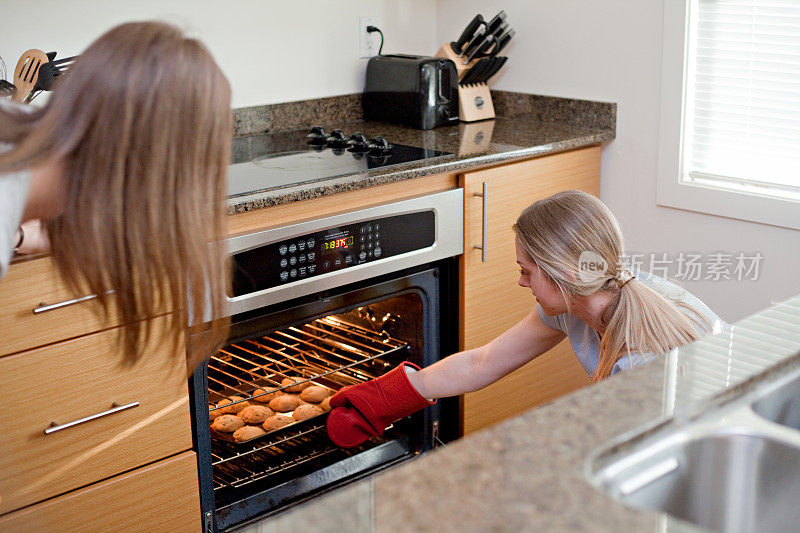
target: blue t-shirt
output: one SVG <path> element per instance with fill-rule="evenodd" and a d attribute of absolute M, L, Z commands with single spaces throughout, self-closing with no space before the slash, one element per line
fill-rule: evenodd
<path fill-rule="evenodd" d="M 601 339 L 599 333 L 582 320 L 568 313 L 551 316 L 546 315 L 541 306 L 537 304 L 537 313 L 544 324 L 551 328 L 566 333 L 572 348 L 586 372 L 593 377 L 599 361 Z M 703 334 L 717 333 L 730 327 L 699 299 L 678 285 L 646 272 L 639 271 L 635 273 L 637 279 L 668 299 L 682 302 L 689 305 L 707 320 L 711 327 L 699 333 Z M 653 359 L 659 354 L 647 353 L 631 353 L 620 358 L 612 368 L 612 375 L 620 371 Z M 687 315 L 696 320 L 700 318 L 690 310 L 681 308 Z"/>

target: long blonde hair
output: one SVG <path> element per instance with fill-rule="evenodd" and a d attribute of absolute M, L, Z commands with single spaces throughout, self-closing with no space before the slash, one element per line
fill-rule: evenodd
<path fill-rule="evenodd" d="M 682 302 L 669 300 L 637 279 L 630 278 L 621 261 L 623 250 L 623 238 L 616 220 L 608 208 L 598 198 L 580 191 L 565 191 L 534 203 L 522 212 L 513 228 L 521 244 L 534 263 L 557 285 L 569 307 L 571 295 L 588 296 L 603 291 L 611 293 L 614 297 L 599 318 L 605 327 L 601 342 L 599 363 L 591 380 L 598 381 L 610 375 L 615 363 L 626 354 L 650 352 L 661 354 L 700 337 L 697 327 L 702 324 L 686 315 L 680 308 L 691 308 Z M 596 272 L 581 272 L 580 260 L 586 260 L 587 255 L 606 268 Z"/>
<path fill-rule="evenodd" d="M 209 325 L 224 316 L 225 290 L 229 282 L 221 239 L 225 232 L 226 183 L 232 136 L 231 94 L 229 84 L 207 49 L 197 40 L 185 38 L 177 28 L 160 22 L 125 23 L 108 31 L 86 49 L 55 88 L 47 105 L 30 113 L 0 110 L 0 140 L 14 144 L 13 150 L 0 155 L 0 172 L 30 168 L 55 158 L 63 163 L 66 194 L 63 213 L 46 222 L 54 260 L 67 285 L 75 291 L 90 291 L 98 296 L 105 315 L 116 311 L 123 324 L 122 346 L 125 360 L 132 364 L 141 356 L 147 339 L 152 335 L 152 318 L 173 307 L 168 330 L 177 350 L 190 322 L 208 321 L 203 335 L 189 357 L 189 370 L 227 336 L 226 323 Z"/>

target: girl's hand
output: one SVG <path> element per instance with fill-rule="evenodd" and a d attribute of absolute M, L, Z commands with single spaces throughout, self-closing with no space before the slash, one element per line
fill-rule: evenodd
<path fill-rule="evenodd" d="M 28 254 L 46 252 L 50 249 L 49 241 L 46 232 L 42 226 L 40 219 L 31 219 L 21 224 L 22 231 L 24 235 L 23 240 L 20 246 L 15 252 L 19 254 Z"/>
<path fill-rule="evenodd" d="M 392 370 L 370 381 L 343 388 L 330 399 L 330 405 L 333 409 L 327 419 L 327 429 L 329 437 L 336 445 L 346 448 L 357 446 L 372 436 L 381 435 L 386 428 L 395 421 L 410 415 L 434 403 L 420 396 L 408 380 L 406 367 L 418 368 L 410 362 L 404 362 Z"/>

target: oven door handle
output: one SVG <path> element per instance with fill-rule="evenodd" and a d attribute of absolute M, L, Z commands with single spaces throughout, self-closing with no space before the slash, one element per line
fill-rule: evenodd
<path fill-rule="evenodd" d="M 487 262 L 488 234 L 488 207 L 487 203 L 488 199 L 488 183 L 483 181 L 482 188 L 482 193 L 473 193 L 473 196 L 480 197 L 482 198 L 482 236 L 481 245 L 474 245 L 472 248 L 482 250 L 482 262 Z"/>

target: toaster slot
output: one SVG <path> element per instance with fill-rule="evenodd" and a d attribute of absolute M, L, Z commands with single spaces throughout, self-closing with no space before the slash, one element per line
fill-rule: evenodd
<path fill-rule="evenodd" d="M 450 69 L 444 68 L 439 70 L 438 89 L 438 98 L 440 104 L 446 104 L 450 102 L 450 98 L 452 91 L 452 82 Z"/>

